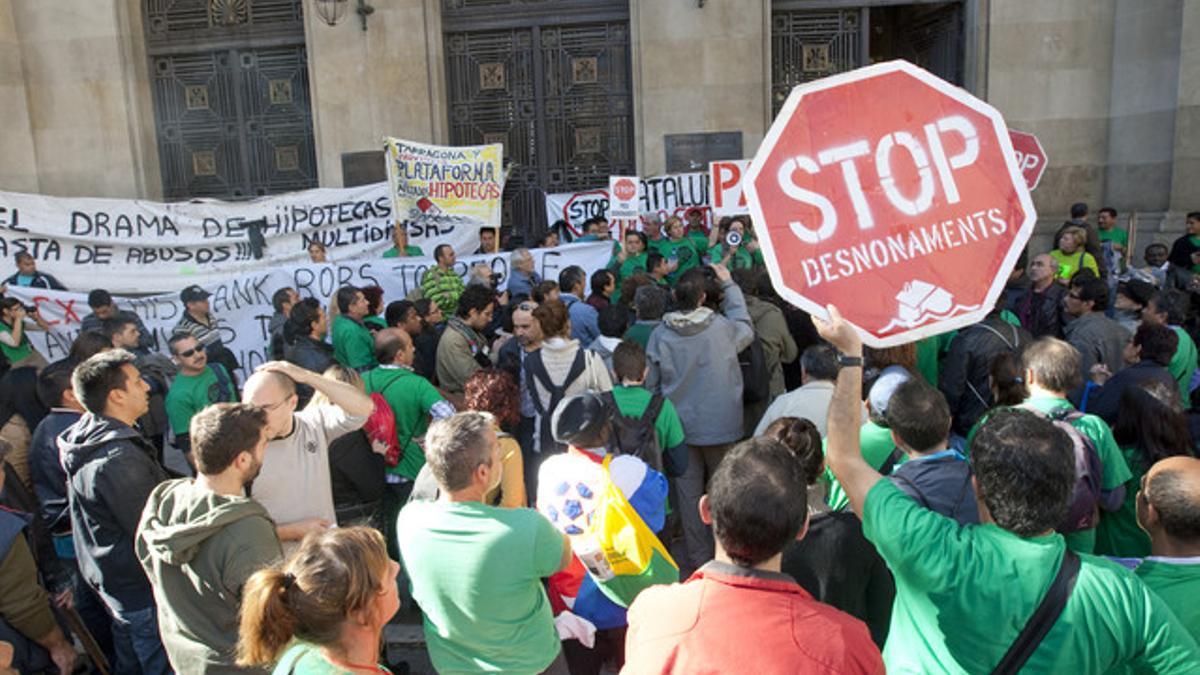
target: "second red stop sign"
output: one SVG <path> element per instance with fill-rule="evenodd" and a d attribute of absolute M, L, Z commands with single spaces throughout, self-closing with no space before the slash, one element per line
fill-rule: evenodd
<path fill-rule="evenodd" d="M 1035 224 L 1037 215 L 1016 162 L 1006 126 L 998 111 L 968 93 L 907 62 L 892 61 L 795 87 L 755 156 L 743 185 L 774 286 L 786 300 L 818 316 L 825 316 L 825 305 L 835 304 L 869 344 L 883 348 L 979 321 L 991 309 Z"/>

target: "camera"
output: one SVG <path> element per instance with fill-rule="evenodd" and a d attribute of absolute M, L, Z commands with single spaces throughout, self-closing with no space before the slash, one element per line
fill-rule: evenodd
<path fill-rule="evenodd" d="M 38 309 L 36 305 L 23 305 L 23 306 L 27 313 L 32 314 L 37 313 Z"/>

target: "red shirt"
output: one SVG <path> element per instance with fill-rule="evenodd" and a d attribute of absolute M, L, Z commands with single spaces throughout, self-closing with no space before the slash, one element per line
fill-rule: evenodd
<path fill-rule="evenodd" d="M 789 576 L 712 561 L 700 569 L 685 583 L 645 589 L 629 607 L 625 673 L 751 673 L 758 675 L 773 673 L 883 673 L 885 666 L 864 622 L 814 599 Z"/>

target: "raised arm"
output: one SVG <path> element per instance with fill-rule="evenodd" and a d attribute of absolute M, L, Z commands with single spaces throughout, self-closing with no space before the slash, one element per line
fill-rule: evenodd
<path fill-rule="evenodd" d="M 830 468 L 845 492 L 853 509 L 861 518 L 866 494 L 882 476 L 866 462 L 862 455 L 860 446 L 862 369 L 861 364 L 855 366 L 844 365 L 839 371 L 835 390 L 828 413 L 826 458 Z M 821 337 L 830 343 L 843 356 L 861 359 L 863 353 L 861 341 L 853 327 L 843 319 L 836 307 L 828 305 L 829 320 L 822 320 L 814 316 L 813 321 Z"/>
<path fill-rule="evenodd" d="M 278 372 L 288 376 L 298 383 L 310 386 L 326 395 L 332 404 L 340 408 L 350 415 L 358 417 L 368 417 L 373 410 L 373 404 L 369 396 L 355 386 L 323 376 L 285 361 L 272 361 L 263 364 L 257 369 Z"/>

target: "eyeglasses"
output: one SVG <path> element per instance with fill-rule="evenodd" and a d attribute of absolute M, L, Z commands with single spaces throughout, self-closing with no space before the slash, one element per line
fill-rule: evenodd
<path fill-rule="evenodd" d="M 525 311 L 530 312 L 537 308 L 537 303 L 527 302 L 522 302 L 516 307 L 520 311 Z"/>
<path fill-rule="evenodd" d="M 194 355 L 199 351 L 201 351 L 200 347 L 196 347 L 182 352 L 177 353 L 177 356 L 181 358 L 190 358 Z"/>
<path fill-rule="evenodd" d="M 267 405 L 262 404 L 255 406 L 266 412 L 272 412 L 280 407 L 289 400 L 286 398 L 282 400 L 273 404 Z"/>

